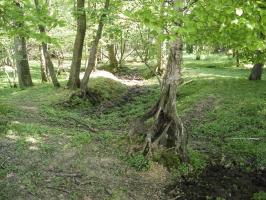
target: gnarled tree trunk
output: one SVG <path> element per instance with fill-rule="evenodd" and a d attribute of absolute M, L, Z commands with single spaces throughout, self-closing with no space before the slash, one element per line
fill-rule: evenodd
<path fill-rule="evenodd" d="M 21 88 L 33 86 L 32 80 L 30 72 L 29 64 L 28 60 L 26 44 L 26 40 L 24 37 L 18 36 L 17 36 L 14 41 L 15 57 L 16 61 L 16 65 L 18 76 L 19 85 Z"/>
<path fill-rule="evenodd" d="M 181 79 L 182 48 L 182 41 L 178 38 L 171 46 L 165 73 L 163 81 L 162 89 L 160 98 L 154 107 L 142 117 L 138 120 L 137 124 L 142 123 L 153 117 L 154 119 L 154 125 L 152 131 L 146 135 L 146 142 L 144 150 L 144 154 L 148 153 L 154 148 L 160 145 L 173 149 L 178 153 L 182 161 L 186 162 L 188 160 L 187 151 L 187 136 L 184 129 L 183 125 L 181 121 L 177 116 L 176 103 L 177 88 L 180 83 Z"/>
<path fill-rule="evenodd" d="M 251 73 L 249 77 L 249 80 L 261 80 L 263 69 L 264 64 L 262 63 L 259 63 L 255 64 L 251 71 Z"/>
<path fill-rule="evenodd" d="M 84 9 L 85 5 L 85 0 L 77 0 L 77 9 L 78 13 L 77 22 L 77 30 L 76 37 L 74 45 L 72 61 L 71 65 L 71 69 L 68 83 L 67 84 L 69 88 L 74 89 L 79 88 L 80 86 L 80 77 L 79 79 L 80 74 L 81 62 L 82 58 L 82 54 L 85 36 L 86 34 L 86 13 Z"/>
<path fill-rule="evenodd" d="M 84 76 L 81 82 L 81 88 L 80 86 L 81 92 L 85 94 L 87 91 L 89 79 L 91 73 L 94 68 L 95 68 L 96 64 L 97 53 L 99 42 L 101 38 L 104 25 L 104 20 L 106 16 L 106 12 L 107 12 L 109 8 L 110 0 L 106 0 L 105 3 L 103 14 L 101 16 L 98 27 L 97 31 L 96 36 L 92 44 L 88 61 Z"/>

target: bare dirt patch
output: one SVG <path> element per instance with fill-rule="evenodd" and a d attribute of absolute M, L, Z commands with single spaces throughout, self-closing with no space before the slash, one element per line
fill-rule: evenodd
<path fill-rule="evenodd" d="M 173 199 L 180 200 L 198 200 L 223 198 L 223 199 L 246 200 L 251 199 L 254 193 L 262 192 L 266 192 L 266 171 L 264 170 L 249 172 L 245 172 L 242 170 L 234 169 L 230 168 L 226 168 L 222 166 L 208 166 L 202 173 L 198 178 L 184 177 L 178 184 L 171 187 L 167 190 L 172 194 Z"/>

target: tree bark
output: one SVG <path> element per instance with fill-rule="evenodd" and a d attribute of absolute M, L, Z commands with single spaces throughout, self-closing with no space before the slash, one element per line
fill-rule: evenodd
<path fill-rule="evenodd" d="M 74 45 L 72 61 L 71 65 L 71 69 L 68 83 L 67 84 L 69 88 L 74 89 L 79 88 L 80 86 L 80 73 L 82 57 L 82 53 L 84 44 L 84 41 L 86 33 L 86 13 L 84 9 L 85 7 L 85 0 L 77 0 L 77 10 L 78 14 L 77 21 L 77 30 L 76 37 Z"/>
<path fill-rule="evenodd" d="M 101 38 L 104 25 L 104 19 L 105 19 L 107 14 L 105 13 L 107 12 L 109 8 L 110 0 L 106 0 L 105 3 L 103 14 L 101 15 L 97 31 L 96 36 L 92 44 L 92 46 L 90 50 L 90 53 L 87 65 L 84 76 L 81 82 L 81 91 L 82 93 L 86 93 L 91 72 L 95 68 L 97 55 L 97 51 L 99 43 L 99 41 Z"/>
<path fill-rule="evenodd" d="M 55 72 L 53 63 L 51 59 L 50 53 L 48 51 L 48 45 L 46 43 L 42 42 L 42 46 L 45 62 L 47 69 L 48 67 L 49 72 L 52 82 L 55 87 L 60 87 L 60 84 L 57 79 L 56 72 Z"/>
<path fill-rule="evenodd" d="M 259 63 L 255 64 L 251 71 L 251 73 L 249 77 L 249 80 L 261 80 L 263 69 L 264 64 L 262 63 Z"/>
<path fill-rule="evenodd" d="M 47 72 L 46 74 L 47 70 L 46 68 L 45 61 L 43 51 L 41 44 L 39 48 L 40 53 L 40 57 L 41 67 L 40 65 L 41 72 L 41 76 L 42 82 L 46 82 L 48 81 L 47 76 Z"/>
<path fill-rule="evenodd" d="M 60 85 L 57 79 L 57 77 L 54 68 L 53 62 L 52 62 L 50 54 L 48 50 L 48 46 L 47 43 L 43 42 L 41 44 L 44 57 L 45 64 L 49 71 L 50 76 L 52 80 L 53 85 L 56 87 L 60 87 Z M 42 25 L 38 25 L 40 33 L 46 34 L 45 27 Z M 39 12 L 39 2 L 38 0 L 34 0 L 37 12 Z"/>
<path fill-rule="evenodd" d="M 201 47 L 200 46 L 196 46 L 196 60 L 201 60 Z"/>
<path fill-rule="evenodd" d="M 115 45 L 113 44 L 109 44 L 108 46 L 107 44 L 108 54 L 110 65 L 110 67 L 114 70 L 116 70 L 118 67 L 118 62 L 116 56 L 115 49 Z"/>
<path fill-rule="evenodd" d="M 163 60 L 162 57 L 163 56 L 162 52 L 162 48 L 163 42 L 158 39 L 157 44 L 157 58 L 156 71 L 158 74 L 162 74 L 163 69 L 162 71 Z"/>
<path fill-rule="evenodd" d="M 201 60 L 201 57 L 198 53 L 196 56 L 196 60 Z"/>
<path fill-rule="evenodd" d="M 16 65 L 18 76 L 19 85 L 21 88 L 33 86 L 32 80 L 30 72 L 29 64 L 28 60 L 26 44 L 26 40 L 25 38 L 20 36 L 16 36 L 14 40 L 14 45 L 16 61 Z"/>
<path fill-rule="evenodd" d="M 16 65 L 18 76 L 19 85 L 21 88 L 33 86 L 32 80 L 30 72 L 29 64 L 28 60 L 27 49 L 26 41 L 25 37 L 21 35 L 17 35 L 14 39 L 14 47 L 15 55 Z M 18 9 L 18 14 L 23 18 L 24 15 L 22 6 L 21 6 L 20 2 L 14 1 L 13 1 L 15 5 Z M 23 22 L 20 22 L 16 21 L 14 22 L 17 28 L 21 28 L 24 26 Z"/>
<path fill-rule="evenodd" d="M 181 79 L 182 48 L 182 42 L 179 37 L 171 46 L 165 73 L 160 98 L 154 107 L 142 117 L 138 120 L 137 124 L 142 123 L 153 117 L 155 121 L 154 122 L 152 133 L 147 134 L 146 138 L 146 142 L 144 150 L 144 154 L 148 154 L 153 148 L 159 145 L 163 145 L 167 148 L 174 149 L 179 155 L 181 160 L 185 162 L 188 161 L 187 148 L 187 139 L 188 139 L 181 121 L 177 116 L 176 103 L 177 88 L 180 83 Z"/>
<path fill-rule="evenodd" d="M 234 50 L 233 52 L 233 56 L 235 59 L 236 63 L 236 67 L 240 67 L 240 61 L 239 54 L 238 50 Z"/>
<path fill-rule="evenodd" d="M 163 72 L 162 65 L 163 67 L 163 41 L 159 38 L 161 37 L 157 37 L 157 56 L 156 71 L 160 76 Z M 164 12 L 165 2 L 164 0 L 161 4 L 160 9 L 160 17 L 163 18 Z M 165 27 L 160 27 L 163 29 L 160 32 L 160 34 L 163 34 L 164 32 Z"/>

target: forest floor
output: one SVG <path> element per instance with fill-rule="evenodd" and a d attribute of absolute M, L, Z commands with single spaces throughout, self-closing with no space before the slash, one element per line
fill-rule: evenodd
<path fill-rule="evenodd" d="M 177 100 L 177 109 L 190 136 L 189 149 L 191 160 L 190 165 L 184 165 L 170 155 L 161 154 L 153 161 L 148 161 L 140 154 L 129 155 L 130 146 L 127 135 L 134 119 L 142 114 L 154 104 L 159 94 L 158 84 L 155 79 L 144 80 L 145 68 L 140 64 L 130 64 L 117 74 L 117 79 L 111 80 L 104 78 L 94 77 L 90 87 L 98 96 L 99 105 L 92 102 L 83 102 L 77 99 L 69 104 L 70 92 L 63 88 L 55 89 L 49 84 L 39 84 L 38 67 L 33 64 L 32 71 L 36 85 L 26 90 L 8 88 L 7 83 L 0 86 L 0 199 L 62 199 L 107 200 L 206 199 L 251 199 L 264 199 L 266 190 L 266 89 L 266 75 L 263 81 L 251 82 L 247 79 L 250 70 L 232 67 L 232 62 L 226 58 L 220 57 L 196 61 L 187 56 L 183 71 L 185 84 L 181 87 Z M 60 77 L 64 84 L 66 77 L 63 73 Z M 4 77 L 0 75 L 1 83 L 5 83 Z"/>

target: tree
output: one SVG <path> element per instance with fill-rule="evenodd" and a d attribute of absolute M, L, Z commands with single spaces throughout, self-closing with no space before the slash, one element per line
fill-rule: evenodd
<path fill-rule="evenodd" d="M 18 76 L 19 86 L 22 88 L 33 86 L 30 71 L 28 60 L 26 44 L 26 40 L 25 37 L 20 36 L 16 36 L 14 40 L 14 47 L 15 53 L 16 65 Z"/>
<path fill-rule="evenodd" d="M 159 99 L 155 106 L 148 112 L 138 120 L 137 124 L 142 123 L 153 117 L 154 121 L 153 129 L 151 133 L 147 134 L 146 139 L 146 144 L 144 150 L 144 154 L 149 153 L 152 149 L 157 147 L 158 145 L 162 145 L 168 148 L 173 149 L 178 153 L 182 161 L 188 161 L 187 148 L 187 136 L 184 129 L 183 125 L 181 121 L 177 116 L 176 103 L 177 89 L 181 81 L 181 73 L 182 53 L 183 47 L 181 38 L 177 38 L 172 44 L 169 55 L 165 74 L 163 79 L 162 88 L 161 94 Z"/>
<path fill-rule="evenodd" d="M 80 70 L 81 66 L 82 54 L 86 32 L 86 19 L 85 4 L 85 0 L 77 0 L 77 30 L 76 37 L 74 45 L 72 61 L 71 65 L 71 69 L 69 79 L 67 84 L 69 88 L 74 89 L 79 88 L 80 86 Z"/>
<path fill-rule="evenodd" d="M 262 73 L 264 64 L 262 63 L 259 63 L 255 64 L 251 71 L 251 73 L 249 77 L 249 80 L 261 80 Z"/>
<path fill-rule="evenodd" d="M 262 73 L 264 65 L 265 64 L 260 61 L 264 59 L 259 57 L 264 56 L 261 51 L 257 51 L 256 54 L 256 55 L 258 59 L 258 60 L 254 65 L 251 71 L 249 78 L 249 80 L 261 80 Z"/>
<path fill-rule="evenodd" d="M 60 87 L 60 85 L 57 79 L 56 74 L 54 68 L 53 62 L 52 62 L 50 54 L 48 50 L 48 46 L 46 42 L 42 42 L 41 45 L 44 63 L 46 67 L 49 71 L 49 75 L 50 75 L 54 86 L 56 87 Z M 39 0 L 34 0 L 34 1 L 36 8 L 37 12 L 40 13 L 41 9 L 41 7 L 39 3 Z M 39 24 L 38 27 L 41 34 L 46 35 L 46 31 L 44 26 Z"/>
<path fill-rule="evenodd" d="M 115 70 L 117 70 L 118 66 L 118 62 L 116 56 L 116 54 L 115 45 L 112 43 L 107 45 L 108 53 L 109 60 L 110 64 L 110 67 Z"/>
<path fill-rule="evenodd" d="M 265 43 L 265 34 L 266 30 L 265 26 L 266 10 L 266 3 L 258 0 L 238 1 L 225 1 L 227 2 L 216 0 L 202 0 L 196 2 L 189 13 L 183 20 L 184 24 L 182 34 L 185 39 L 185 41 L 192 44 L 200 41 L 206 45 L 215 46 L 221 46 L 234 51 L 238 52 L 237 63 L 240 58 L 242 62 L 250 63 L 250 62 L 254 64 L 254 69 L 251 70 L 250 80 L 258 79 L 261 77 L 260 73 L 262 73 L 262 67 L 265 61 L 266 50 Z"/>
<path fill-rule="evenodd" d="M 42 45 L 40 45 L 39 48 L 40 56 L 39 54 L 41 64 L 40 66 L 41 72 L 41 76 L 42 82 L 46 82 L 48 81 L 48 77 L 47 68 L 46 68 L 44 55 Z"/>
<path fill-rule="evenodd" d="M 16 65 L 18 76 L 19 86 L 22 88 L 33 86 L 32 80 L 31 77 L 29 65 L 27 51 L 26 39 L 23 35 L 18 33 L 15 37 L 14 42 L 15 57 L 16 61 Z M 23 10 L 22 5 L 18 2 L 14 2 L 16 10 L 15 8 L 15 10 L 18 16 L 20 16 L 23 20 Z M 16 20 L 15 22 L 17 30 L 18 29 L 23 29 L 23 26 L 24 24 L 22 20 Z"/>
<path fill-rule="evenodd" d="M 136 126 L 138 126 L 151 118 L 155 119 L 154 120 L 151 131 L 146 136 L 146 143 L 144 149 L 144 154 L 146 155 L 154 148 L 156 148 L 160 145 L 164 146 L 169 149 L 173 149 L 177 153 L 179 154 L 180 158 L 183 162 L 188 162 L 187 145 L 187 135 L 185 132 L 181 119 L 179 119 L 177 115 L 176 104 L 177 89 L 181 81 L 181 66 L 183 57 L 182 53 L 183 49 L 183 45 L 182 40 L 178 34 L 173 32 L 173 39 L 171 43 L 170 48 L 166 70 L 163 79 L 161 92 L 160 97 L 154 107 L 149 111 L 137 120 Z M 180 15 L 179 9 L 180 11 L 183 5 L 176 4 L 178 3 L 174 1 L 168 5 L 169 9 L 169 19 L 174 19 L 174 23 L 177 27 L 176 17 L 173 18 L 172 14 L 175 16 Z M 173 7 L 175 12 L 171 12 Z"/>
<path fill-rule="evenodd" d="M 89 57 L 86 70 L 83 78 L 81 82 L 81 91 L 84 95 L 86 93 L 88 86 L 89 78 L 92 71 L 95 67 L 96 63 L 97 53 L 99 42 L 101 38 L 104 25 L 105 21 L 105 17 L 106 18 L 110 3 L 110 0 L 106 0 L 105 3 L 104 9 L 99 21 L 98 27 L 94 41 L 93 40 L 91 48 L 90 50 Z"/>

